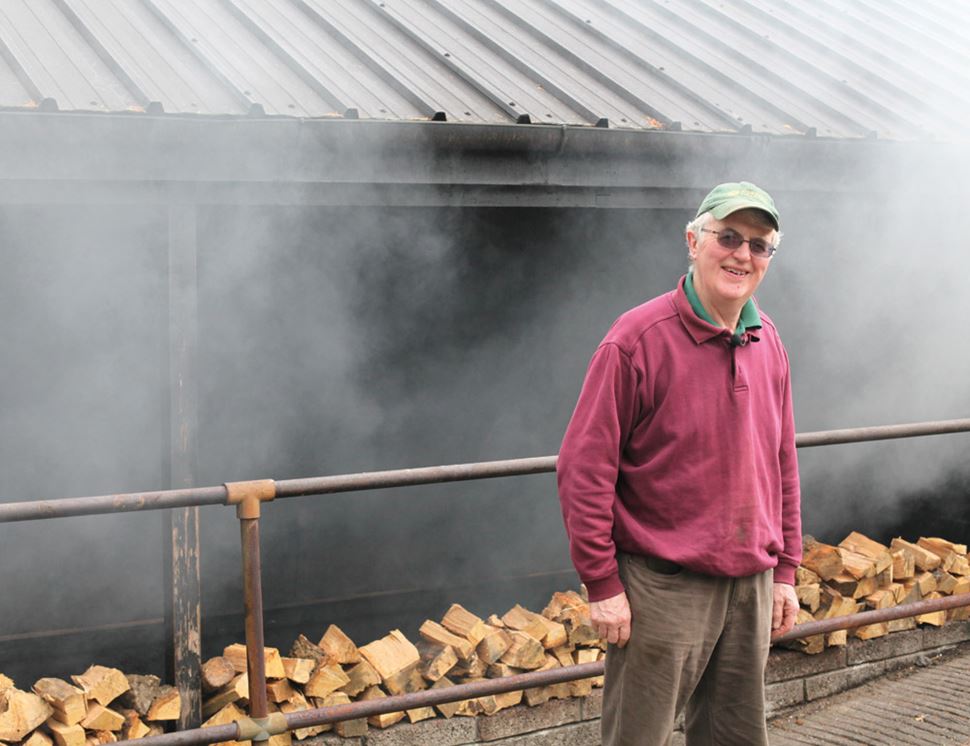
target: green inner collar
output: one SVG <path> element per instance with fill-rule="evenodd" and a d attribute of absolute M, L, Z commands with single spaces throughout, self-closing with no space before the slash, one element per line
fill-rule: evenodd
<path fill-rule="evenodd" d="M 734 332 L 735 336 L 743 335 L 747 330 L 761 328 L 762 324 L 759 313 L 753 299 L 749 298 L 742 308 L 737 327 Z M 693 267 L 687 273 L 685 284 L 685 292 L 692 308 L 697 316 L 713 326 L 718 326 L 700 301 L 693 284 Z"/>

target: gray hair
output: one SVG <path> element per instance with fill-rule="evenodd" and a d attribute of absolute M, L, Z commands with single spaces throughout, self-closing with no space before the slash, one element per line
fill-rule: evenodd
<path fill-rule="evenodd" d="M 708 211 L 700 214 L 686 224 L 685 229 L 685 240 L 688 232 L 694 234 L 699 237 L 701 232 L 710 222 L 713 218 L 712 214 Z M 783 235 L 782 232 L 776 229 L 775 232 L 774 245 L 779 247 Z M 689 266 L 693 265 L 693 259 L 688 251 L 688 256 Z M 770 222 L 765 221 L 765 227 L 773 227 Z"/>

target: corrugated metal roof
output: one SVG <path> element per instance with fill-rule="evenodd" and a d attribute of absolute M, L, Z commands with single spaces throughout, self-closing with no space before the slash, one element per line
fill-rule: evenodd
<path fill-rule="evenodd" d="M 0 5 L 0 108 L 229 116 L 344 117 L 486 123 L 526 122 L 650 129 L 858 137 L 966 139 L 965 115 L 970 107 L 970 5 L 939 0 L 675 0 L 177 0 L 1 0 Z"/>

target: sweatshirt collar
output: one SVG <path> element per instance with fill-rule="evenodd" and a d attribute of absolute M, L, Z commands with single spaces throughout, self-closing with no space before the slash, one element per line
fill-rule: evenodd
<path fill-rule="evenodd" d="M 675 305 L 682 321 L 694 340 L 699 344 L 728 332 L 722 327 L 718 327 L 702 304 L 693 286 L 692 269 L 681 279 L 675 292 Z M 742 308 L 738 324 L 733 336 L 741 339 L 747 331 L 761 328 L 761 318 L 753 299 L 749 299 Z"/>

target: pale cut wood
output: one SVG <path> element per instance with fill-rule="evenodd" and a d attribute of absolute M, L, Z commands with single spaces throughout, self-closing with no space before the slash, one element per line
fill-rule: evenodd
<path fill-rule="evenodd" d="M 967 555 L 967 545 L 954 543 L 939 537 L 919 537 L 917 544 L 935 553 L 943 559 L 945 554 L 952 553 L 965 556 Z"/>
<path fill-rule="evenodd" d="M 823 580 L 827 580 L 843 572 L 844 568 L 843 560 L 838 548 L 819 542 L 813 537 L 806 534 L 803 538 L 803 554 L 802 565 L 815 573 Z"/>
<path fill-rule="evenodd" d="M 476 653 L 479 658 L 489 665 L 498 661 L 511 645 L 512 641 L 510 634 L 506 629 L 491 627 L 476 647 Z"/>
<path fill-rule="evenodd" d="M 331 623 L 317 645 L 333 660 L 343 665 L 352 665 L 360 662 L 361 658 L 359 650 L 353 641 L 336 625 Z"/>
<path fill-rule="evenodd" d="M 878 588 L 886 588 L 894 581 L 892 566 L 890 566 L 875 576 L 876 583 Z"/>
<path fill-rule="evenodd" d="M 463 637 L 471 641 L 476 647 L 488 631 L 488 627 L 482 619 L 467 610 L 459 604 L 452 604 L 442 619 L 441 624 L 444 628 L 456 635 Z"/>
<path fill-rule="evenodd" d="M 281 659 L 287 679 L 298 684 L 306 684 L 309 680 L 316 665 L 312 659 L 292 657 L 282 657 Z"/>
<path fill-rule="evenodd" d="M 936 590 L 942 594 L 947 595 L 951 594 L 957 585 L 957 578 L 945 570 L 938 568 L 932 572 L 936 586 Z"/>
<path fill-rule="evenodd" d="M 426 707 L 422 707 L 406 710 L 406 714 L 410 723 L 415 723 L 424 720 L 436 717 L 433 707 L 427 706 Z"/>
<path fill-rule="evenodd" d="M 833 577 L 826 581 L 828 586 L 836 590 L 840 595 L 852 597 L 856 593 L 859 586 L 859 580 L 847 572 L 843 572 Z"/>
<path fill-rule="evenodd" d="M 563 592 L 555 592 L 550 601 L 541 614 L 549 619 L 562 622 L 561 615 L 564 610 L 570 608 L 588 608 L 588 603 L 577 593 L 571 590 Z"/>
<path fill-rule="evenodd" d="M 844 630 L 837 630 L 827 634 L 825 637 L 825 647 L 838 647 L 847 645 L 847 637 L 848 631 L 843 629 Z"/>
<path fill-rule="evenodd" d="M 87 702 L 82 690 L 61 679 L 55 678 L 40 678 L 32 687 L 34 693 L 43 698 L 53 709 L 53 716 L 58 720 L 68 725 L 80 722 L 85 716 L 87 709 Z"/>
<path fill-rule="evenodd" d="M 348 678 L 348 683 L 341 687 L 339 691 L 351 697 L 355 697 L 361 692 L 370 686 L 381 683 L 381 677 L 371 664 L 367 660 L 363 660 L 345 672 Z"/>
<path fill-rule="evenodd" d="M 267 696 L 269 701 L 278 704 L 290 701 L 296 695 L 296 691 L 290 683 L 289 679 L 279 679 L 267 683 Z"/>
<path fill-rule="evenodd" d="M 133 709 L 126 709 L 121 713 L 125 718 L 125 722 L 122 728 L 121 732 L 123 740 L 133 740 L 145 737 L 149 732 L 149 728 L 141 719 L 140 715 Z"/>
<path fill-rule="evenodd" d="M 70 725 L 65 724 L 52 718 L 46 722 L 46 726 L 50 732 L 57 746 L 85 746 L 86 740 L 85 730 L 79 723 Z"/>
<path fill-rule="evenodd" d="M 360 718 L 352 720 L 342 721 L 334 724 L 334 731 L 342 737 L 358 737 L 366 735 L 368 731 L 368 723 L 366 718 Z M 330 694 L 321 700 L 320 699 L 314 700 L 318 707 L 328 707 L 350 703 L 350 698 L 345 693 L 337 691 Z"/>
<path fill-rule="evenodd" d="M 918 624 L 926 624 L 934 626 L 943 626 L 946 621 L 946 611 L 944 610 L 919 615 L 915 618 Z M 942 598 L 942 594 L 934 591 L 925 596 L 926 600 Z"/>
<path fill-rule="evenodd" d="M 369 716 L 367 719 L 368 723 L 373 726 L 384 729 L 402 720 L 405 716 L 405 712 L 393 712 Z M 373 686 L 365 690 L 358 699 L 358 701 L 367 701 L 383 699 L 387 698 L 387 694 L 378 686 Z"/>
<path fill-rule="evenodd" d="M 893 565 L 893 559 L 888 547 L 867 537 L 861 533 L 853 531 L 838 546 L 867 557 L 875 563 L 875 573 L 879 574 Z"/>
<path fill-rule="evenodd" d="M 806 585 L 799 585 L 795 586 L 796 594 L 801 605 L 807 608 L 812 612 L 817 610 L 820 603 L 820 586 L 818 582 Z"/>
<path fill-rule="evenodd" d="M 456 715 L 461 707 L 463 702 L 449 702 L 435 705 L 435 708 L 444 718 L 449 719 Z M 447 677 L 442 677 L 429 688 L 434 689 L 440 689 L 454 686 L 454 683 L 450 681 Z"/>
<path fill-rule="evenodd" d="M 224 725 L 244 719 L 247 715 L 234 703 L 229 703 L 202 723 L 202 728 L 214 726 Z M 218 742 L 217 746 L 250 746 L 251 741 L 241 741 L 229 740 L 231 741 Z"/>
<path fill-rule="evenodd" d="M 504 624 L 499 616 L 495 614 L 492 614 L 487 617 L 486 621 L 488 625 L 493 627 L 504 628 Z"/>
<path fill-rule="evenodd" d="M 303 740 L 315 736 L 333 729 L 331 724 L 311 726 L 303 728 L 299 728 L 292 731 L 293 737 L 297 740 Z M 305 697 L 301 694 L 297 693 L 296 697 L 280 705 L 280 711 L 287 714 L 295 712 L 304 711 L 311 708 Z"/>
<path fill-rule="evenodd" d="M 396 628 L 387 635 L 360 648 L 361 655 L 370 662 L 383 680 L 389 679 L 409 668 L 416 668 L 420 662 L 420 656 L 416 647 Z"/>
<path fill-rule="evenodd" d="M 893 574 L 894 580 L 899 581 L 914 577 L 916 568 L 915 563 L 915 556 L 914 552 L 906 547 L 901 547 L 892 551 L 893 563 Z"/>
<path fill-rule="evenodd" d="M 506 627 L 512 630 L 517 630 L 523 632 L 541 643 L 546 633 L 546 626 L 538 619 L 538 615 L 517 604 L 503 615 L 502 619 Z"/>
<path fill-rule="evenodd" d="M 227 658 L 223 656 L 215 656 L 203 663 L 201 671 L 203 691 L 208 692 L 218 690 L 230 682 L 237 674 L 232 662 Z"/>
<path fill-rule="evenodd" d="M 123 693 L 129 690 L 130 686 L 127 678 L 120 670 L 92 664 L 83 674 L 72 676 L 72 680 L 84 691 L 87 699 L 96 701 L 100 704 L 106 706 Z"/>
<path fill-rule="evenodd" d="M 441 646 L 424 642 L 418 646 L 422 661 L 419 669 L 423 677 L 431 682 L 435 682 L 454 668 L 458 661 L 457 655 L 451 645 Z"/>
<path fill-rule="evenodd" d="M 264 655 L 265 677 L 272 679 L 285 678 L 285 672 L 278 648 L 264 647 Z M 246 645 L 237 643 L 226 647 L 222 655 L 230 660 L 236 672 L 241 673 L 247 672 L 248 667 Z"/>
<path fill-rule="evenodd" d="M 905 596 L 906 590 L 905 586 L 901 583 L 897 582 L 893 582 L 887 588 L 892 592 L 894 597 L 894 601 L 896 605 L 900 604 Z"/>
<path fill-rule="evenodd" d="M 881 623 L 872 624 L 857 628 L 852 631 L 854 637 L 864 640 L 872 639 L 884 636 L 889 633 L 888 623 Z"/>
<path fill-rule="evenodd" d="M 416 665 L 400 672 L 391 678 L 382 680 L 382 684 L 390 694 L 395 695 L 417 692 L 426 688 L 426 683 Z"/>
<path fill-rule="evenodd" d="M 340 665 L 336 663 L 327 663 L 321 662 L 314 671 L 304 688 L 304 695 L 315 697 L 324 697 L 336 691 L 350 683 L 350 679 L 344 672 Z"/>
<path fill-rule="evenodd" d="M 460 677 L 467 679 L 475 679 L 484 678 L 489 664 L 486 663 L 473 654 L 469 660 L 465 661 L 459 661 L 448 673 L 451 678 Z"/>
<path fill-rule="evenodd" d="M 809 585 L 821 583 L 821 578 L 814 572 L 803 566 L 796 567 L 795 580 L 796 587 L 798 585 Z"/>
<path fill-rule="evenodd" d="M 202 713 L 203 718 L 209 718 L 226 707 L 230 703 L 244 704 L 248 699 L 248 674 L 243 673 L 238 675 L 224 688 L 203 702 Z"/>
<path fill-rule="evenodd" d="M 913 554 L 916 568 L 921 571 L 930 571 L 937 568 L 941 565 L 941 559 L 936 555 L 923 547 L 911 543 L 899 537 L 892 539 L 891 547 L 894 551 L 902 548 L 909 549 Z"/>
<path fill-rule="evenodd" d="M 843 562 L 844 571 L 857 579 L 873 577 L 877 574 L 876 566 L 876 562 L 872 559 L 866 556 L 839 546 L 838 550 Z"/>
<path fill-rule="evenodd" d="M 555 648 L 549 651 L 558 661 L 560 665 L 564 667 L 572 665 L 576 662 L 574 658 L 574 654 L 565 647 L 561 647 L 559 648 Z"/>
<path fill-rule="evenodd" d="M 782 645 L 797 650 L 807 654 L 817 654 L 823 652 L 825 645 L 825 635 L 815 635 L 810 637 L 791 641 Z M 805 609 L 799 608 L 796 620 L 796 624 L 801 624 L 813 621 L 812 614 Z"/>
<path fill-rule="evenodd" d="M 31 692 L 25 692 L 15 688 L 9 688 L 4 691 L 0 698 L 0 741 L 20 741 L 54 714 L 53 709 L 43 698 Z"/>
<path fill-rule="evenodd" d="M 474 654 L 475 645 L 471 640 L 454 634 L 433 620 L 426 620 L 419 629 L 420 636 L 429 642 L 442 646 L 451 646 L 460 660 L 467 660 Z"/>
<path fill-rule="evenodd" d="M 568 635 L 564 624 L 546 618 L 539 614 L 535 614 L 534 618 L 545 627 L 545 634 L 540 640 L 546 650 L 550 650 L 556 647 L 568 644 Z"/>
<path fill-rule="evenodd" d="M 96 703 L 92 703 L 89 707 L 86 716 L 80 723 L 86 730 L 103 730 L 116 731 L 121 729 L 126 719 L 118 712 L 112 709 Z"/>
<path fill-rule="evenodd" d="M 540 642 L 523 632 L 514 630 L 510 633 L 512 640 L 512 644 L 499 661 L 515 667 L 530 670 L 540 668 L 545 662 L 545 652 Z"/>
<path fill-rule="evenodd" d="M 41 730 L 38 729 L 33 731 L 23 742 L 22 746 L 53 746 L 53 742 L 52 738 Z"/>
<path fill-rule="evenodd" d="M 178 720 L 181 712 L 181 704 L 180 693 L 175 687 L 169 686 L 163 686 L 157 697 L 153 702 L 146 716 L 148 720 L 155 721 L 163 721 Z"/>
<path fill-rule="evenodd" d="M 880 589 L 865 597 L 866 604 L 872 609 L 876 610 L 893 607 L 896 603 L 894 595 L 892 591 L 887 589 Z"/>
<path fill-rule="evenodd" d="M 499 710 L 515 706 L 521 703 L 521 702 L 525 693 L 521 690 L 512 691 L 494 695 L 494 699 L 498 706 Z"/>
<path fill-rule="evenodd" d="M 925 572 L 918 573 L 915 579 L 918 586 L 921 598 L 927 598 L 929 594 L 936 591 L 936 579 L 931 571 L 923 571 Z"/>
<path fill-rule="evenodd" d="M 970 592 L 970 578 L 963 576 L 955 577 L 956 582 L 951 594 L 956 595 Z"/>
<path fill-rule="evenodd" d="M 602 650 L 591 648 L 578 648 L 575 652 L 575 660 L 576 664 L 581 664 L 594 662 L 600 659 Z"/>
<path fill-rule="evenodd" d="M 13 680 L 4 674 L 0 673 L 0 693 L 9 689 L 15 688 Z"/>
<path fill-rule="evenodd" d="M 891 620 L 888 623 L 888 629 L 890 633 L 901 631 L 913 630 L 917 628 L 917 623 L 915 617 L 907 617 L 899 619 Z"/>
<path fill-rule="evenodd" d="M 505 663 L 499 662 L 494 664 L 490 664 L 487 670 L 487 678 L 501 678 L 518 674 L 524 672 L 524 669 L 513 667 Z"/>

